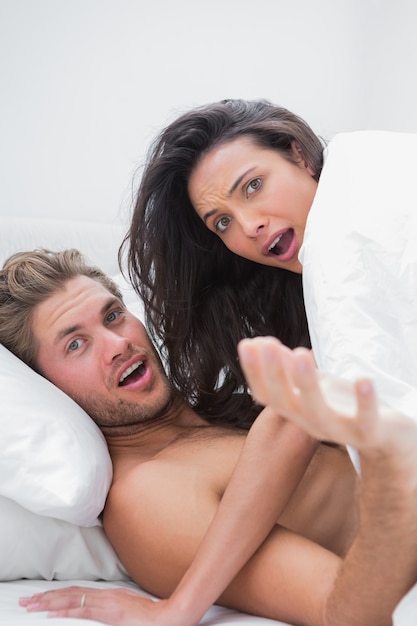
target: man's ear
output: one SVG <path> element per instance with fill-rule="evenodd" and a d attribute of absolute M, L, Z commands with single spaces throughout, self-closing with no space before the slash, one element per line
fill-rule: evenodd
<path fill-rule="evenodd" d="M 295 161 L 301 165 L 305 165 L 304 166 L 308 172 L 312 177 L 315 177 L 315 173 L 313 169 L 311 167 L 305 160 L 301 147 L 297 141 L 293 140 L 291 143 L 292 151 Z"/>

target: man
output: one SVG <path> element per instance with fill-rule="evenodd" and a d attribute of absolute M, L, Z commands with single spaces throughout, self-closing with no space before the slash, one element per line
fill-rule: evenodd
<path fill-rule="evenodd" d="M 0 341 L 79 403 L 97 423 L 106 437 L 114 467 L 114 478 L 104 513 L 104 528 L 129 573 L 145 589 L 158 596 L 168 597 L 186 574 L 171 599 L 153 603 L 126 591 L 110 592 L 72 588 L 21 601 L 30 610 L 52 610 L 61 615 L 93 619 L 122 626 L 133 624 L 196 624 L 209 604 L 214 601 L 240 610 L 297 624 L 351 626 L 388 626 L 396 604 L 417 579 L 417 464 L 411 451 L 417 440 L 414 422 L 389 411 L 380 419 L 372 392 L 358 390 L 358 414 L 347 418 L 326 405 L 306 356 L 280 350 L 268 356 L 269 345 L 243 344 L 240 349 L 250 383 L 262 403 L 265 397 L 288 418 L 300 422 L 301 429 L 267 407 L 248 433 L 208 424 L 177 396 L 167 381 L 157 355 L 142 324 L 126 310 L 116 286 L 97 269 L 87 267 L 77 251 L 55 252 L 19 253 L 6 262 L 0 276 Z M 331 414 L 334 440 L 355 445 L 361 451 L 362 473 L 359 502 L 361 518 L 358 525 L 357 477 L 344 449 L 316 443 L 329 437 L 325 420 Z M 264 368 L 264 355 L 271 371 L 280 377 L 280 400 L 269 373 L 264 380 L 251 365 L 251 359 Z M 364 432 L 363 423 L 372 425 L 371 433 Z M 304 417 L 311 412 L 314 418 L 312 424 Z M 314 440 L 304 429 L 313 430 Z M 200 545 L 196 560 L 190 565 Z"/>

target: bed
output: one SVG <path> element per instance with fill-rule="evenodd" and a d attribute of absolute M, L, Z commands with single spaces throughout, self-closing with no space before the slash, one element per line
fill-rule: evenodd
<path fill-rule="evenodd" d="M 0 345 L 0 376 L 2 443 L 0 458 L 0 624 L 20 626 L 27 624 L 54 626 L 65 622 L 39 614 L 29 614 L 18 605 L 18 598 L 43 590 L 76 584 L 105 588 L 124 586 L 139 589 L 130 579 L 105 536 L 98 517 L 103 506 L 112 475 L 110 458 L 103 438 L 99 430 L 83 411 L 65 395 L 36 374 Z M 123 292 L 127 306 L 141 318 L 142 310 L 135 293 L 122 278 L 117 263 L 117 250 L 123 234 L 121 223 L 73 222 L 62 220 L 0 217 L 0 263 L 13 252 L 40 247 L 55 249 L 77 247 L 86 257 L 116 279 Z M 213 605 L 200 623 L 206 626 L 242 624 L 249 626 L 286 625 L 281 622 L 255 617 Z M 396 609 L 394 626 L 415 626 L 417 613 L 417 592 L 414 588 Z M 85 620 L 66 619 L 68 626 L 99 623 Z"/>
<path fill-rule="evenodd" d="M 0 345 L 0 376 L 2 443 L 0 458 L 0 624 L 21 626 L 31 624 L 52 626 L 65 623 L 61 619 L 47 618 L 45 614 L 29 614 L 17 604 L 19 597 L 52 588 L 76 584 L 105 588 L 124 586 L 138 589 L 128 576 L 104 534 L 99 518 L 112 475 L 110 458 L 103 438 L 99 430 L 83 411 L 65 395 L 30 369 Z M 91 261 L 115 278 L 122 289 L 128 307 L 141 318 L 142 310 L 134 292 L 121 277 L 117 262 L 117 251 L 123 235 L 122 225 L 116 221 L 112 223 L 7 217 L 0 217 L 0 264 L 13 252 L 41 247 L 56 249 L 76 247 Z M 207 613 L 201 623 L 207 626 L 237 624 L 264 626 L 283 623 L 240 613 L 214 605 Z M 68 625 L 99 624 L 91 621 L 67 619 Z"/>

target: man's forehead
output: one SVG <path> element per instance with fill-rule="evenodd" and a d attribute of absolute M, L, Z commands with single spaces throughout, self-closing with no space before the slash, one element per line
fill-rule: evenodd
<path fill-rule="evenodd" d="M 56 337 L 61 334 L 66 327 L 82 325 L 86 315 L 101 312 L 119 300 L 101 283 L 89 277 L 81 275 L 67 280 L 57 291 L 35 308 L 33 318 L 33 331 L 39 340 L 54 333 Z"/>

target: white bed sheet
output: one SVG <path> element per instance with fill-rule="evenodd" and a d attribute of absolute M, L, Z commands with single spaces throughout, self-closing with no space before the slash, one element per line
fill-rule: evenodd
<path fill-rule="evenodd" d="M 28 596 L 38 592 L 74 585 L 90 586 L 96 588 L 104 588 L 125 587 L 137 590 L 136 586 L 131 583 L 125 582 L 118 583 L 110 582 L 74 581 L 60 581 L 26 580 L 20 580 L 0 583 L 0 625 L 5 626 L 24 626 L 28 625 L 47 626 L 77 626 L 86 625 L 93 626 L 101 623 L 95 621 L 66 618 L 48 618 L 45 613 L 29 613 L 23 608 L 18 605 L 19 597 Z M 290 626 L 282 622 L 251 616 L 219 606 L 212 606 L 201 621 L 201 625 L 208 626 L 228 626 L 234 624 L 240 624 L 248 626 Z"/>

